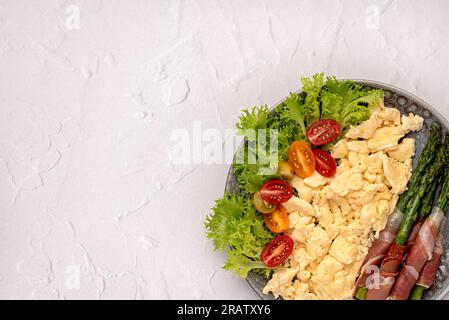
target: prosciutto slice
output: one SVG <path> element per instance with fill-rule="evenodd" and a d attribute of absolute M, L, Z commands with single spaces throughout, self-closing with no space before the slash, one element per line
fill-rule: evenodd
<path fill-rule="evenodd" d="M 402 262 L 404 255 L 407 250 L 407 245 L 400 245 L 395 242 L 390 248 L 382 263 L 381 268 L 381 273 L 386 275 L 395 277 L 399 273 Z"/>
<path fill-rule="evenodd" d="M 409 248 L 413 245 L 415 241 L 419 231 L 423 224 L 425 220 L 426 219 L 421 219 L 417 222 L 416 222 L 412 229 L 412 230 L 409 237 L 407 241 L 407 247 Z"/>
<path fill-rule="evenodd" d="M 395 279 L 394 277 L 380 274 L 380 279 L 379 277 L 378 285 L 370 288 L 369 289 L 366 295 L 366 300 L 385 300 L 393 285 L 394 285 Z"/>
<path fill-rule="evenodd" d="M 389 293 L 395 282 L 395 278 L 399 272 L 401 267 L 403 257 L 408 247 L 405 245 L 398 245 L 395 241 L 391 246 L 389 250 L 382 263 L 380 270 L 380 278 L 379 285 L 373 288 L 369 288 L 366 297 L 367 300 L 384 300 L 388 297 Z"/>
<path fill-rule="evenodd" d="M 433 253 L 433 256 L 431 260 L 426 262 L 416 283 L 416 284 L 426 288 L 430 288 L 435 282 L 436 276 L 440 262 L 443 251 L 443 236 L 440 230 L 435 246 Z"/>
<path fill-rule="evenodd" d="M 360 275 L 357 282 L 357 286 L 358 288 L 362 287 L 363 288 L 367 287 L 367 279 L 373 271 L 372 269 L 380 264 L 380 263 L 385 256 L 394 240 L 397 232 L 404 217 L 403 213 L 396 209 L 390 216 L 387 222 L 387 224 L 384 230 L 380 232 L 379 237 L 373 241 L 368 253 L 361 268 Z"/>
<path fill-rule="evenodd" d="M 424 222 L 419 232 L 415 242 L 411 248 L 409 253 L 405 261 L 404 266 L 397 279 L 390 294 L 390 298 L 394 300 L 404 300 L 408 299 L 410 293 L 418 278 L 420 273 L 427 261 L 432 259 L 438 230 L 444 219 L 444 214 L 442 210 L 435 206 L 431 214 Z"/>

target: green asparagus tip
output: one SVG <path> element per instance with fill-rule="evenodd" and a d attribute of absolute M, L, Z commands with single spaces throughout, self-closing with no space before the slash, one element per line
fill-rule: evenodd
<path fill-rule="evenodd" d="M 431 129 L 433 130 L 437 129 L 441 129 L 441 126 L 439 122 L 433 122 L 431 125 Z"/>
<path fill-rule="evenodd" d="M 449 167 L 447 163 L 448 163 L 449 153 L 449 132 L 447 132 L 445 137 L 445 141 L 444 144 L 446 148 L 446 157 L 445 162 L 446 160 L 444 176 L 441 189 L 440 195 L 438 200 L 436 206 L 443 210 L 445 212 L 447 209 L 449 202 Z"/>
<path fill-rule="evenodd" d="M 438 176 L 432 184 L 429 190 L 422 201 L 419 215 L 422 219 L 423 218 L 427 217 L 431 213 L 437 188 L 441 179 Z"/>
<path fill-rule="evenodd" d="M 413 197 L 416 192 L 416 189 L 419 187 L 421 179 L 424 174 L 436 157 L 437 151 L 440 148 L 442 132 L 439 124 L 435 122 L 431 127 L 431 131 L 428 139 L 425 145 L 423 150 L 419 156 L 417 165 L 412 174 L 407 186 L 407 190 L 400 198 L 396 206 L 399 211 L 404 212 L 409 201 Z"/>

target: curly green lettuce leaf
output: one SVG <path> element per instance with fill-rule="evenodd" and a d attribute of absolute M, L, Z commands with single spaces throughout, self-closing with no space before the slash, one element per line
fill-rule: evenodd
<path fill-rule="evenodd" d="M 304 98 L 296 93 L 291 93 L 287 99 L 280 105 L 276 109 L 276 113 L 269 121 L 269 128 L 278 130 L 278 152 L 279 160 L 286 160 L 288 157 L 288 150 L 291 143 L 296 140 L 306 140 L 306 133 L 307 125 L 305 121 L 305 110 L 303 106 L 304 102 Z"/>
<path fill-rule="evenodd" d="M 261 186 L 267 181 L 274 178 L 279 178 L 277 167 L 279 157 L 277 152 L 274 153 L 262 152 L 256 155 L 256 147 L 253 146 L 253 142 L 248 142 L 242 146 L 242 148 L 238 150 L 235 160 L 233 164 L 234 175 L 241 190 L 248 194 L 252 194 L 260 190 Z M 264 157 L 264 159 L 260 158 Z"/>
<path fill-rule="evenodd" d="M 224 268 L 236 271 L 241 277 L 246 277 L 249 271 L 253 270 L 268 275 L 271 271 L 260 261 L 260 255 L 263 249 L 269 241 L 273 238 L 273 234 L 265 228 L 263 218 L 256 210 L 252 204 L 251 198 L 240 196 L 234 194 L 226 193 L 222 198 L 216 201 L 211 214 L 206 217 L 205 221 L 206 233 L 207 237 L 213 241 L 215 249 L 227 252 L 228 258 Z"/>
<path fill-rule="evenodd" d="M 279 178 L 278 174 L 268 175 L 262 175 L 258 173 L 259 168 L 251 165 L 246 166 L 242 165 L 236 165 L 234 170 L 234 174 L 236 177 L 240 188 L 247 194 L 252 194 L 260 190 L 261 186 L 267 181 L 275 178 Z"/>
<path fill-rule="evenodd" d="M 306 109 L 302 106 L 303 100 L 299 95 L 295 93 L 291 93 L 288 98 L 284 100 L 283 107 L 279 110 L 280 120 L 286 122 L 291 122 L 299 127 L 303 137 L 305 137 L 307 128 L 305 127 L 307 126 L 305 121 L 306 115 Z"/>
<path fill-rule="evenodd" d="M 305 93 L 304 108 L 305 122 L 309 125 L 316 121 L 320 119 L 320 93 L 322 89 L 325 84 L 325 80 L 324 73 L 318 73 L 309 78 L 305 77 L 300 78 L 303 85 L 303 92 Z"/>
<path fill-rule="evenodd" d="M 341 124 L 341 137 L 345 134 L 351 125 L 358 125 L 369 118 L 374 109 L 383 99 L 383 90 L 367 90 L 351 81 L 336 80 L 335 78 L 328 78 L 326 86 L 321 93 L 321 118 L 326 119 L 335 119 Z"/>
<path fill-rule="evenodd" d="M 298 140 L 306 140 L 302 130 L 298 128 L 298 126 L 292 123 L 285 123 L 287 124 L 280 125 L 278 129 L 278 154 L 279 160 L 288 160 L 288 151 L 290 146 L 293 141 Z"/>
<path fill-rule="evenodd" d="M 242 147 L 238 151 L 233 165 L 235 178 L 241 190 L 248 194 L 258 191 L 264 182 L 275 177 L 280 177 L 277 173 L 277 165 L 279 161 L 278 140 L 281 139 L 284 149 L 287 142 L 283 132 L 279 138 L 279 127 L 273 126 L 273 122 L 269 114 L 269 109 L 265 106 L 260 107 L 255 107 L 250 110 L 244 110 L 236 126 L 238 135 L 243 135 L 245 139 Z M 271 144 L 275 141 L 275 145 Z"/>
<path fill-rule="evenodd" d="M 225 194 L 224 197 L 215 201 L 215 205 L 212 209 L 214 215 L 208 215 L 205 220 L 206 232 L 207 237 L 213 240 L 215 250 L 223 250 L 228 246 L 230 237 L 234 229 L 231 223 L 234 219 L 239 219 L 243 214 L 245 206 L 244 199 L 235 195 Z"/>
<path fill-rule="evenodd" d="M 268 278 L 272 271 L 273 270 L 268 268 L 260 261 L 258 262 L 250 259 L 243 255 L 241 255 L 235 250 L 227 250 L 228 258 L 224 266 L 224 270 L 231 270 L 238 274 L 241 277 L 245 279 L 250 271 L 254 271 Z"/>
<path fill-rule="evenodd" d="M 331 93 L 340 97 L 344 103 L 350 102 L 362 96 L 366 95 L 366 90 L 361 86 L 350 80 L 338 80 L 334 77 L 328 77 L 326 82 L 325 91 Z M 325 112 L 327 110 L 322 109 L 322 112 Z"/>
<path fill-rule="evenodd" d="M 362 122 L 368 119 L 375 108 L 383 99 L 383 90 L 373 90 L 367 91 L 365 95 L 358 98 L 349 103 L 343 105 L 340 114 L 340 124 L 344 130 L 348 129 L 350 125 L 358 125 Z"/>
<path fill-rule="evenodd" d="M 236 125 L 237 130 L 237 134 L 241 135 L 250 140 L 255 140 L 259 129 L 266 129 L 269 116 L 269 108 L 266 106 L 259 107 L 254 107 L 250 110 L 243 110 L 238 122 Z M 255 135 L 252 135 L 254 131 Z"/>
<path fill-rule="evenodd" d="M 265 182 L 271 179 L 280 178 L 277 166 L 280 160 L 284 160 L 288 158 L 288 149 L 293 140 L 301 140 L 305 138 L 300 128 L 292 121 L 281 120 L 278 114 L 270 119 L 267 130 L 267 135 L 266 139 L 258 139 L 257 142 L 246 139 L 244 144 L 237 152 L 233 165 L 234 175 L 241 190 L 247 194 L 252 194 L 260 189 Z M 276 146 L 272 149 L 271 140 L 271 135 L 275 135 Z"/>

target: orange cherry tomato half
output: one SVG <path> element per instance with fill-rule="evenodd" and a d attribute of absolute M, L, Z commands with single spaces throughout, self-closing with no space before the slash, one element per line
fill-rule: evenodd
<path fill-rule="evenodd" d="M 266 182 L 262 185 L 260 192 L 262 199 L 267 202 L 271 204 L 279 204 L 288 201 L 292 197 L 293 193 L 293 189 L 290 184 L 282 180 L 278 179 L 274 179 Z"/>
<path fill-rule="evenodd" d="M 307 131 L 306 135 L 311 144 L 315 146 L 320 146 L 328 143 L 332 141 L 340 134 L 341 128 L 340 124 L 336 121 L 332 119 L 323 119 L 315 122 L 311 125 Z"/>
<path fill-rule="evenodd" d="M 291 254 L 293 250 L 294 246 L 294 241 L 290 236 L 286 235 L 280 235 L 271 241 L 263 250 L 261 255 L 261 259 L 269 268 L 273 268 L 279 265 L 287 259 Z"/>
<path fill-rule="evenodd" d="M 327 152 L 323 150 L 317 149 L 313 149 L 313 153 L 315 157 L 316 165 L 316 171 L 321 175 L 325 177 L 331 177 L 335 175 L 336 169 L 336 163 L 332 156 Z"/>
<path fill-rule="evenodd" d="M 294 141 L 289 148 L 289 152 L 288 156 L 289 158 L 289 162 L 293 168 L 294 171 L 299 177 L 304 178 L 311 176 L 315 170 L 315 158 L 311 149 L 307 144 L 301 141 Z"/>
<path fill-rule="evenodd" d="M 277 233 L 281 233 L 287 231 L 289 227 L 289 217 L 287 212 L 284 207 L 280 206 L 278 206 L 278 207 L 274 212 L 267 214 L 263 215 L 264 220 L 266 225 L 272 232 Z"/>

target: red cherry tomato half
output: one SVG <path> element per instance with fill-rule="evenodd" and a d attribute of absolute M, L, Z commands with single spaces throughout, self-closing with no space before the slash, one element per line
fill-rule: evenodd
<path fill-rule="evenodd" d="M 328 143 L 334 140 L 340 133 L 341 128 L 340 124 L 336 121 L 332 119 L 323 119 L 318 121 L 317 121 L 312 124 L 307 131 L 307 137 L 311 144 L 315 146 L 320 146 Z"/>
<path fill-rule="evenodd" d="M 291 254 L 293 250 L 294 246 L 294 241 L 290 236 L 286 235 L 280 235 L 271 241 L 263 250 L 261 255 L 261 259 L 269 268 L 273 268 L 279 265 L 287 259 Z"/>
<path fill-rule="evenodd" d="M 293 191 L 292 187 L 286 182 L 278 179 L 274 179 L 266 182 L 262 186 L 260 191 L 262 199 L 267 202 L 271 204 L 279 204 L 288 201 L 292 197 Z"/>
<path fill-rule="evenodd" d="M 335 174 L 336 170 L 336 163 L 332 156 L 327 152 L 323 150 L 319 149 L 315 149 L 314 148 L 313 153 L 315 157 L 316 167 L 316 171 L 321 175 L 325 177 L 331 177 Z"/>

